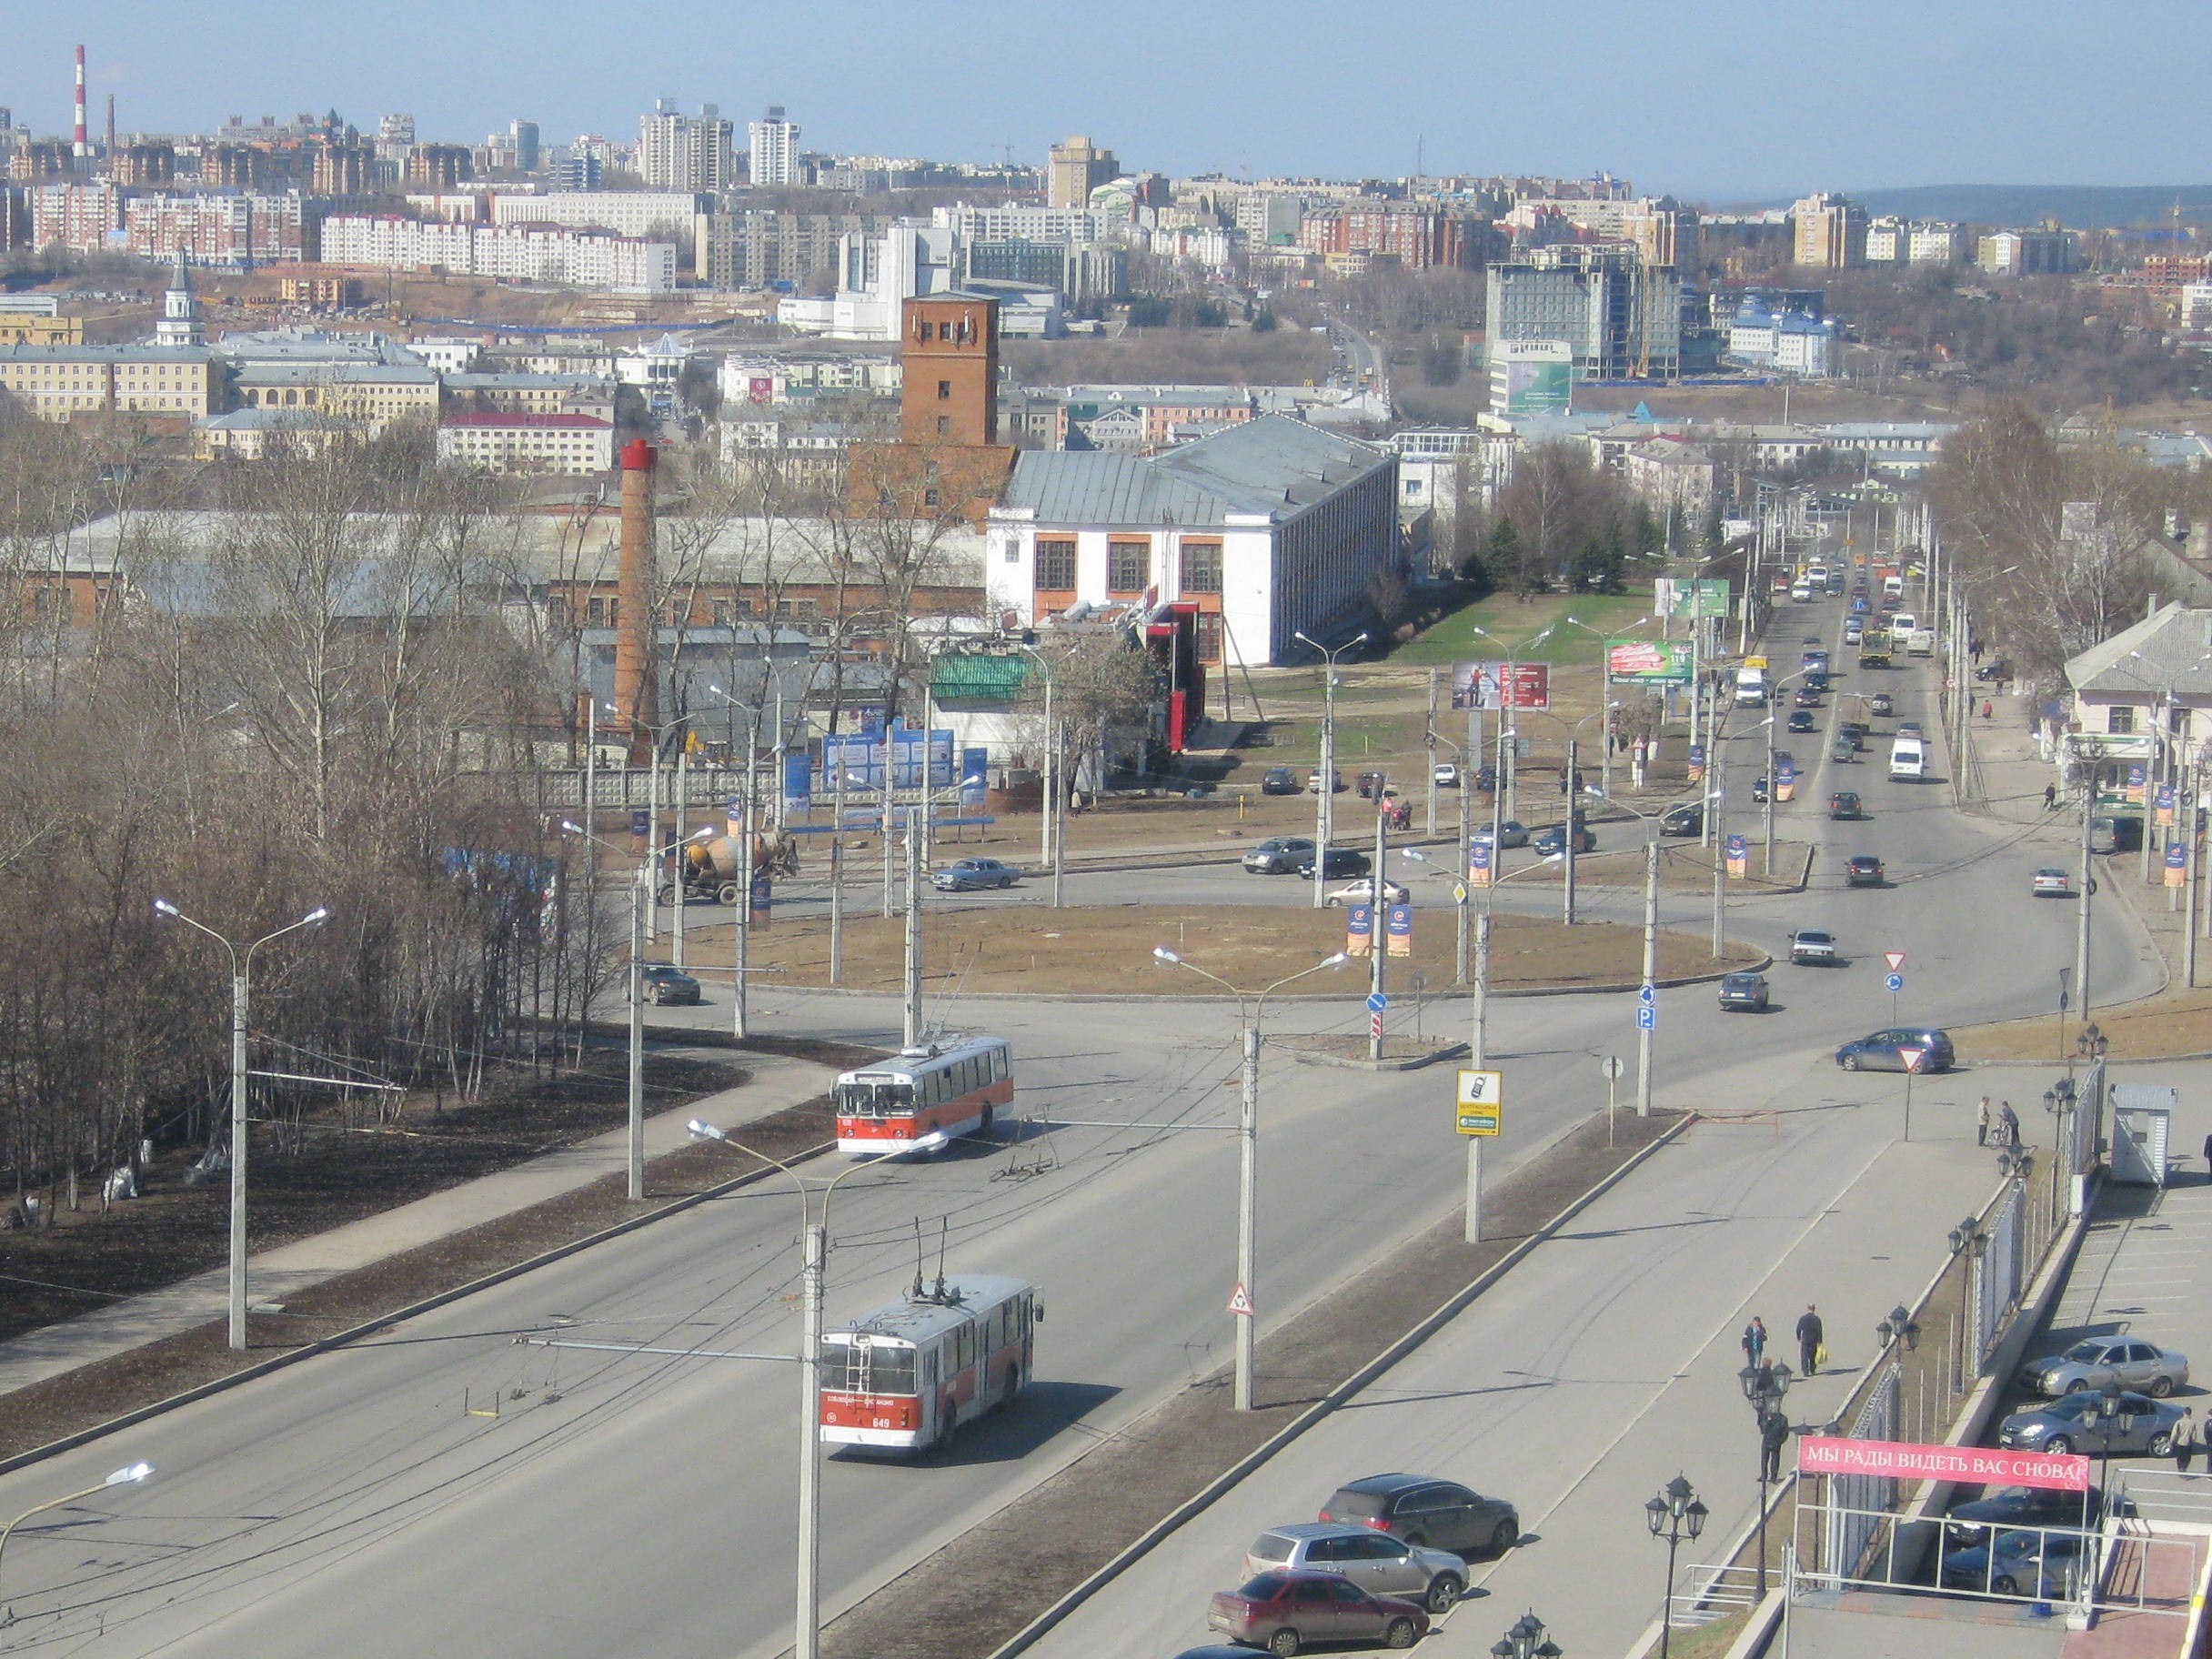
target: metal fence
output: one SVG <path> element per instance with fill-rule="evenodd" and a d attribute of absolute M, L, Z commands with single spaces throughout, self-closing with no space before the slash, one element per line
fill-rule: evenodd
<path fill-rule="evenodd" d="M 1875 1538 L 1895 1501 L 1897 1482 L 1892 1477 L 1862 1474 L 1834 1475 L 1828 1479 L 1828 1523 L 1824 1529 L 1825 1568 L 1832 1576 L 1855 1574 L 1875 1546 Z M 1869 1381 L 1846 1435 L 1852 1439 L 1896 1440 L 1901 1414 L 1903 1360 L 1894 1358 L 1879 1367 Z"/>

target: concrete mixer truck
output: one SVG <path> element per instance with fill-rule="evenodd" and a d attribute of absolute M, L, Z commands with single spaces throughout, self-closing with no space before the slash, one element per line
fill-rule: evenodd
<path fill-rule="evenodd" d="M 739 841 L 727 834 L 707 840 L 689 841 L 676 848 L 687 902 L 717 903 L 734 906 L 743 901 L 747 890 L 747 876 Z M 799 870 L 796 838 L 780 834 L 756 836 L 750 872 L 751 877 L 796 876 Z M 666 876 L 658 890 L 657 902 L 669 906 L 676 900 L 676 879 Z"/>

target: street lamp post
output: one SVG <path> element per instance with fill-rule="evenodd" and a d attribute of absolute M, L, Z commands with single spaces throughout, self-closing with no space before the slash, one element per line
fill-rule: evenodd
<path fill-rule="evenodd" d="M 2101 1492 L 2109 1493 L 2109 1463 L 2112 1441 L 2116 1433 L 2124 1435 L 2132 1432 L 2136 1413 L 2116 1383 L 2107 1382 L 2098 1393 L 2094 1419 L 2098 1429 L 2100 1461 L 2099 1487 Z"/>
<path fill-rule="evenodd" d="M 1054 679 L 1051 664 L 1041 651 L 1025 642 L 1012 641 L 1014 647 L 1036 661 L 1045 679 L 1044 720 L 1046 738 L 1042 839 L 1042 850 L 1051 871 L 1051 908 L 1061 908 L 1065 817 L 1060 777 L 1061 768 L 1060 731 L 1054 718 Z"/>
<path fill-rule="evenodd" d="M 329 911 L 320 904 L 297 920 L 248 943 L 242 950 L 226 937 L 189 916 L 166 899 L 154 900 L 155 910 L 196 930 L 223 945 L 231 964 L 232 993 L 231 1052 L 231 1109 L 232 1129 L 228 1279 L 228 1347 L 240 1352 L 247 1347 L 246 1177 L 249 1141 L 247 1100 L 247 1017 L 253 953 L 279 937 L 327 920 Z"/>
<path fill-rule="evenodd" d="M 0 1529 L 0 1553 L 4 1553 L 6 1543 L 22 1523 L 35 1515 L 65 1506 L 113 1488 L 142 1483 L 155 1473 L 153 1464 L 139 1462 L 111 1473 L 99 1483 L 33 1505 L 16 1515 Z M 0 1617 L 0 1624 L 14 1623 L 12 1608 L 5 1617 Z"/>
<path fill-rule="evenodd" d="M 1598 688 L 1603 719 L 1602 733 L 1603 742 L 1600 787 L 1604 793 L 1611 795 L 1611 775 L 1614 743 L 1613 714 L 1616 705 L 1610 696 L 1610 666 L 1608 636 L 1602 630 L 1568 615 L 1562 622 L 1590 634 L 1598 641 L 1600 675 Z M 1645 615 L 1624 626 L 1620 631 L 1624 634 L 1649 622 L 1652 618 Z"/>
<path fill-rule="evenodd" d="M 1493 891 L 1506 881 L 1558 862 L 1562 855 L 1548 855 L 1503 877 L 1497 873 L 1498 850 L 1493 842 L 1492 881 L 1482 890 L 1484 902 L 1473 920 L 1474 955 L 1469 1065 L 1478 1069 L 1483 1066 L 1486 1048 L 1486 1009 Z M 1463 874 L 1456 875 L 1455 901 L 1464 913 L 1472 892 Z M 1424 863 L 1433 862 L 1417 849 L 1403 849 L 1405 857 Z"/>
<path fill-rule="evenodd" d="M 1256 1161 L 1260 1082 L 1259 1061 L 1262 1015 L 1266 998 L 1280 988 L 1326 969 L 1339 968 L 1349 959 L 1341 951 L 1252 993 L 1244 990 L 1164 947 L 1155 947 L 1152 955 L 1162 963 L 1185 969 L 1217 985 L 1237 999 L 1242 1021 L 1239 1134 L 1241 1151 L 1237 1254 L 1238 1296 L 1232 1315 L 1236 1319 L 1233 1403 L 1236 1412 L 1253 1411 L 1253 1369 L 1257 1312 L 1255 1290 Z"/>
<path fill-rule="evenodd" d="M 818 1587 L 819 1570 L 819 1374 L 829 1210 L 836 1187 L 849 1176 L 873 1166 L 857 1161 L 823 1184 L 819 1218 L 809 1202 L 808 1184 L 789 1163 L 733 1140 L 719 1127 L 693 1119 L 687 1127 L 692 1139 L 718 1141 L 778 1169 L 792 1180 L 802 1206 L 802 1317 L 798 1355 L 799 1382 L 799 1445 L 795 1659 L 819 1659 L 820 1618 Z M 926 1136 L 918 1145 L 943 1144 L 941 1135 Z"/>
<path fill-rule="evenodd" d="M 1503 1638 L 1488 1650 L 1493 1659 L 1563 1659 L 1563 1651 L 1549 1639 L 1543 1624 L 1531 1610 L 1507 1630 Z"/>
<path fill-rule="evenodd" d="M 1777 1362 L 1745 1366 L 1737 1373 L 1744 1397 L 1753 1404 L 1760 1442 L 1758 1477 L 1758 1536 L 1756 1581 L 1758 1596 L 1764 1598 L 1767 1590 L 1766 1523 L 1770 1481 L 1777 1477 L 1770 1473 L 1770 1459 L 1766 1443 L 1772 1417 L 1777 1414 L 1795 1376 L 1785 1362 Z M 1786 1440 L 1787 1426 L 1785 1422 L 1780 1431 Z"/>
<path fill-rule="evenodd" d="M 1685 1537 L 1694 1542 L 1701 1533 L 1708 1513 L 1684 1474 L 1679 1473 L 1644 1505 L 1649 1531 L 1654 1538 L 1663 1538 L 1667 1545 L 1667 1572 L 1663 1600 L 1661 1659 L 1667 1659 L 1671 1640 L 1671 1608 L 1678 1545 Z"/>
<path fill-rule="evenodd" d="M 1343 645 L 1332 649 L 1324 648 L 1301 630 L 1292 637 L 1321 654 L 1324 662 L 1324 707 L 1321 738 L 1314 882 L 1312 896 L 1312 909 L 1325 908 L 1326 858 L 1333 828 L 1333 793 L 1335 786 L 1334 715 L 1333 711 L 1338 657 L 1364 644 L 1369 636 L 1363 631 Z"/>
<path fill-rule="evenodd" d="M 643 970 L 645 912 L 649 897 L 642 870 L 633 880 L 630 940 L 630 960 L 627 975 L 628 1057 L 628 1196 L 633 1202 L 645 1197 L 645 1165 L 643 1116 Z M 559 826 L 563 832 L 618 853 L 615 847 L 572 821 L 564 819 Z M 740 996 L 743 978 L 741 964 L 737 978 Z"/>

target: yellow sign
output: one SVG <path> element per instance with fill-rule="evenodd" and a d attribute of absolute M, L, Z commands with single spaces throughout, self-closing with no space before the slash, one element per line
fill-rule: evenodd
<path fill-rule="evenodd" d="M 1496 1137 L 1501 1133 L 1503 1111 L 1503 1073 L 1497 1071 L 1461 1069 L 1457 1073 L 1456 1128 L 1459 1134 Z"/>

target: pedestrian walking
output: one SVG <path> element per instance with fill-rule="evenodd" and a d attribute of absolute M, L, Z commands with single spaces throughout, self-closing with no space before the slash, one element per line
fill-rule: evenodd
<path fill-rule="evenodd" d="M 2205 1144 L 2205 1154 L 2208 1167 L 2208 1179 L 2212 1179 L 2212 1134 L 2207 1134 Z"/>
<path fill-rule="evenodd" d="M 1991 1121 L 1991 1098 L 1986 1094 L 1979 1099 L 1976 1110 L 1977 1146 L 1986 1146 Z M 2207 1146 L 2212 1148 L 2212 1136 L 2207 1136 Z"/>
<path fill-rule="evenodd" d="M 1796 1323 L 1795 1332 L 1801 1352 L 1801 1373 L 1806 1377 L 1816 1376 L 1824 1348 L 1824 1326 L 1814 1304 L 1807 1304 L 1806 1310 Z"/>
<path fill-rule="evenodd" d="M 1986 699 L 1982 703 L 1981 715 L 1985 722 L 1990 721 L 1993 718 L 1993 702 Z"/>
<path fill-rule="evenodd" d="M 1762 1480 L 1772 1483 L 1781 1480 L 1780 1462 L 1782 1451 L 1786 1446 L 1791 1432 L 1791 1427 L 1785 1414 L 1778 1410 L 1771 1410 L 1766 1413 L 1760 1424 L 1762 1456 Z"/>
<path fill-rule="evenodd" d="M 2019 1144 L 2019 1121 L 2009 1101 L 2001 1101 L 1998 1114 L 1999 1145 L 2017 1148 Z"/>
<path fill-rule="evenodd" d="M 2182 1415 L 2172 1431 L 2171 1447 L 2177 1473 L 2187 1476 L 2196 1452 L 2204 1443 L 2201 1425 L 2194 1415 L 2192 1408 L 2184 1407 Z"/>
<path fill-rule="evenodd" d="M 1740 1344 L 1750 1366 L 1755 1369 L 1763 1363 L 1767 1334 L 1761 1317 L 1755 1315 L 1742 1334 Z"/>

